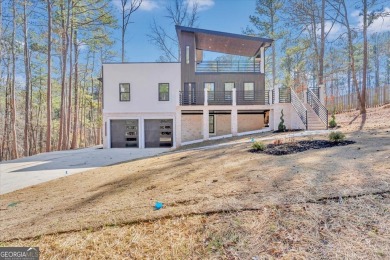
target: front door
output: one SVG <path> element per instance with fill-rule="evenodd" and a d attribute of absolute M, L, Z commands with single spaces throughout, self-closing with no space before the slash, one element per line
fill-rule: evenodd
<path fill-rule="evenodd" d="M 184 89 L 183 104 L 188 105 L 196 104 L 196 83 L 192 82 L 193 83 L 184 83 Z"/>

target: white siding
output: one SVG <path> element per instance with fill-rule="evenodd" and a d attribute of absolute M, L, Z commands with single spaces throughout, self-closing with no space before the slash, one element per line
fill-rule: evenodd
<path fill-rule="evenodd" d="M 104 89 L 103 98 L 104 102 L 103 113 L 124 113 L 129 112 L 133 113 L 140 112 L 154 112 L 158 113 L 175 112 L 179 97 L 178 98 L 181 81 L 180 72 L 180 63 L 131 63 L 127 64 L 103 64 L 103 85 Z M 130 101 L 119 101 L 119 83 L 130 83 L 130 93 L 131 97 Z M 159 101 L 158 94 L 158 87 L 159 83 L 169 83 L 169 101 Z"/>

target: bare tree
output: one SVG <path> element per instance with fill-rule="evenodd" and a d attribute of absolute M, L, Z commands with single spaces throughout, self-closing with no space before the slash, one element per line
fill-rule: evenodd
<path fill-rule="evenodd" d="M 147 35 L 149 39 L 163 54 L 160 58 L 160 60 L 165 61 L 180 61 L 180 51 L 176 34 L 157 24 L 157 23 L 154 19 L 151 25 L 151 33 Z M 171 23 L 175 25 L 179 25 L 189 27 L 194 27 L 198 19 L 198 7 L 197 3 L 192 4 L 191 9 L 189 6 L 188 1 L 182 0 L 175 0 L 174 2 L 166 6 L 166 10 L 167 14 L 165 17 L 169 19 Z"/>
<path fill-rule="evenodd" d="M 14 0 L 12 5 L 13 19 L 12 40 L 11 44 L 12 56 L 12 71 L 11 94 L 10 102 L 11 110 L 11 121 L 12 143 L 12 158 L 14 159 L 18 158 L 17 142 L 16 127 L 16 107 L 15 88 L 16 66 L 16 55 L 15 51 L 16 31 L 16 4 Z"/>
<path fill-rule="evenodd" d="M 47 119 L 46 140 L 46 152 L 50 152 L 51 150 L 51 111 L 52 107 L 51 100 L 51 39 L 52 26 L 51 9 L 51 0 L 47 0 L 47 6 L 48 24 L 47 28 L 48 26 L 47 53 L 47 102 L 46 100 L 47 106 Z"/>
<path fill-rule="evenodd" d="M 25 115 L 24 138 L 24 155 L 29 157 L 30 153 L 29 145 L 30 125 L 30 113 L 31 109 L 30 102 L 30 87 L 31 89 L 30 78 L 31 73 L 30 68 L 30 59 L 28 39 L 27 15 L 27 0 L 24 0 L 23 5 L 23 25 L 24 47 L 24 58 L 26 87 L 25 88 Z"/>
<path fill-rule="evenodd" d="M 121 0 L 122 23 L 121 31 L 122 41 L 121 40 L 122 46 L 122 61 L 123 63 L 125 58 L 125 54 L 124 43 L 125 35 L 128 25 L 130 22 L 130 18 L 133 13 L 138 10 L 138 9 L 141 5 L 143 0 Z"/>

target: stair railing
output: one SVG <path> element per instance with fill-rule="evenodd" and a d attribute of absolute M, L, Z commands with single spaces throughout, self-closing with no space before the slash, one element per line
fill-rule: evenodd
<path fill-rule="evenodd" d="M 312 107 L 314 111 L 320 119 L 326 126 L 327 130 L 328 128 L 328 111 L 326 108 L 320 101 L 316 95 L 312 90 L 308 88 L 307 91 L 307 103 Z"/>
<path fill-rule="evenodd" d="M 291 103 L 294 108 L 296 111 L 302 122 L 305 126 L 306 130 L 308 129 L 307 109 L 299 98 L 295 91 L 292 88 L 291 90 Z"/>

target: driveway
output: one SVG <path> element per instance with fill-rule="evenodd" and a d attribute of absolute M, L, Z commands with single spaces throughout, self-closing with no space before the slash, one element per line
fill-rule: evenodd
<path fill-rule="evenodd" d="M 126 161 L 153 156 L 168 151 L 168 148 L 128 149 L 102 149 L 98 146 L 89 148 L 75 150 L 59 151 L 39 154 L 33 156 L 4 162 L 0 163 L 0 194 L 8 193 L 13 191 L 44 182 L 89 170 L 104 166 Z"/>

